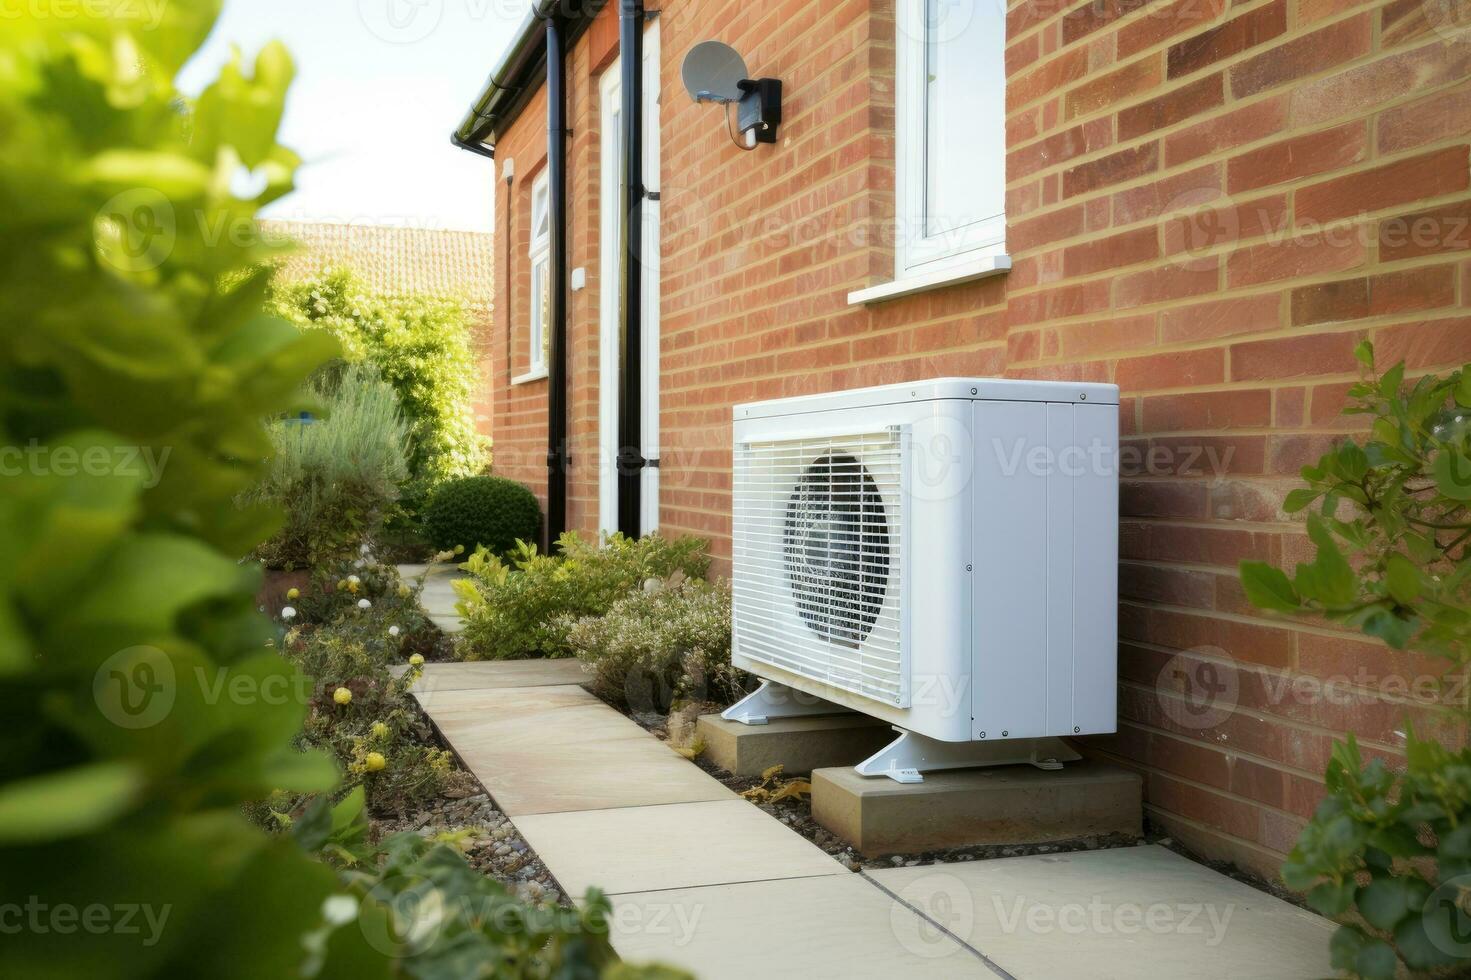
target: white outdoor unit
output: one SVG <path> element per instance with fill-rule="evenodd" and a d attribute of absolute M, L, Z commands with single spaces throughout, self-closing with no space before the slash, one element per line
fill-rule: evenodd
<path fill-rule="evenodd" d="M 902 732 L 895 743 L 858 767 L 860 772 L 914 782 L 923 770 L 1027 761 L 1049 768 L 1079 757 L 1056 737 L 1115 732 L 1118 499 L 1118 388 L 1103 384 L 967 379 L 941 379 L 742 405 L 735 408 L 733 514 L 734 663 L 764 679 L 762 688 L 726 712 L 725 718 L 760 725 L 770 718 L 854 710 L 888 721 Z"/>

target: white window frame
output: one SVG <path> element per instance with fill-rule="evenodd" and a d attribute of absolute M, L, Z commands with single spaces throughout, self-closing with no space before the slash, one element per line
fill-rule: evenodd
<path fill-rule="evenodd" d="M 551 239 L 549 215 L 549 176 L 545 168 L 533 183 L 531 194 L 531 238 L 528 250 L 529 263 L 527 325 L 528 349 L 528 371 L 514 380 L 515 384 L 547 377 L 546 350 L 546 309 L 540 292 L 536 287 L 539 272 L 550 289 L 550 257 Z M 543 234 L 536 233 L 544 217 L 548 226 Z"/>
<path fill-rule="evenodd" d="M 901 0 L 896 5 L 896 243 L 896 280 L 936 285 L 1009 269 L 1006 253 L 1006 216 L 1004 212 L 961 228 L 930 234 L 925 208 L 928 98 L 926 80 L 926 0 Z M 980 0 L 985 16 L 996 15 L 1004 18 L 1003 6 Z M 981 97 L 1005 100 L 1005 90 L 982 93 Z M 1004 50 L 976 55 L 1004 58 Z M 893 289 L 879 299 L 913 290 Z M 1004 172 L 1004 145 L 996 150 L 1002 155 Z"/>

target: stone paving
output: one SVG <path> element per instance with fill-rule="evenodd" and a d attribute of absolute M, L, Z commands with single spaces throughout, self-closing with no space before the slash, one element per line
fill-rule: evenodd
<path fill-rule="evenodd" d="M 576 898 L 597 886 L 613 900 L 614 947 L 630 961 L 658 961 L 688 969 L 701 978 L 763 975 L 859 978 L 938 977 L 1067 978 L 1244 978 L 1296 980 L 1328 976 L 1327 921 L 1155 846 L 852 873 L 778 821 L 744 801 L 637 725 L 578 686 L 580 667 L 571 661 L 428 665 L 416 695 L 445 737 L 568 894 Z"/>
<path fill-rule="evenodd" d="M 442 564 L 433 566 L 406 564 L 397 566 L 401 578 L 407 582 L 414 580 L 427 571 L 428 575 L 420 601 L 421 606 L 432 621 L 445 633 L 454 634 L 462 631 L 463 623 L 455 609 L 458 598 L 454 591 L 452 582 L 467 575 L 454 564 Z"/>

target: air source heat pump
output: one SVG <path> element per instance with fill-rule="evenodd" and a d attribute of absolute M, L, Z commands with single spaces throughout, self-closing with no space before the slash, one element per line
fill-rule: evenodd
<path fill-rule="evenodd" d="M 897 741 L 858 767 L 862 773 L 916 782 L 924 770 L 1020 762 L 1051 768 L 1079 757 L 1058 738 L 1116 731 L 1116 662 L 1118 389 L 1113 385 L 972 379 L 944 379 L 742 405 L 735 408 L 733 522 L 734 663 L 764 679 L 760 689 L 724 713 L 727 719 L 761 725 L 769 719 L 853 710 L 890 722 L 900 733 Z"/>

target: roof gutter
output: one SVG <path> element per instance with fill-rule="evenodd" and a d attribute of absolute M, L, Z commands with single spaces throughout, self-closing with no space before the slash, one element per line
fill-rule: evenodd
<path fill-rule="evenodd" d="M 522 111 L 545 79 L 547 66 L 545 24 L 549 20 L 555 21 L 567 51 L 586 30 L 608 0 L 534 0 L 512 40 L 490 73 L 481 93 L 451 138 L 454 145 L 483 156 L 494 157 L 494 144 Z"/>

